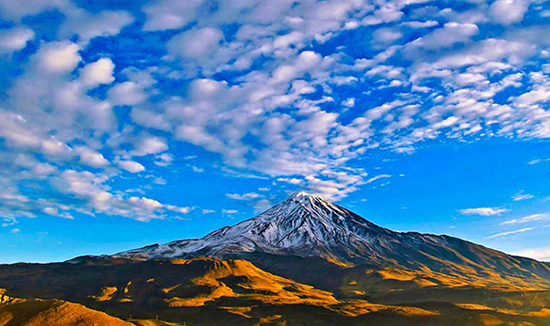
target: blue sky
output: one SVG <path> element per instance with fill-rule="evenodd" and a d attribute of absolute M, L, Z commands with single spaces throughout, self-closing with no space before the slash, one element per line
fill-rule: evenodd
<path fill-rule="evenodd" d="M 550 261 L 550 112 L 548 102 L 550 98 L 550 4 L 542 0 L 450 1 L 399 0 L 395 1 L 255 1 L 80 1 L 2 0 L 0 8 L 0 262 L 57 261 L 84 254 L 112 253 L 148 244 L 204 235 L 215 229 L 249 218 L 298 190 L 306 190 L 350 208 L 375 223 L 396 230 L 451 234 L 504 251 Z"/>

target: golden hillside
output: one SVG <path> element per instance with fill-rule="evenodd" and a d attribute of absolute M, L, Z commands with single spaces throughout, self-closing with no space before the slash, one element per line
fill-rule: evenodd
<path fill-rule="evenodd" d="M 81 305 L 55 299 L 49 300 L 12 298 L 4 294 L 4 290 L 0 290 L 0 326 L 95 326 L 99 325 L 120 326 L 133 326 L 133 324 L 108 315 L 108 314 L 90 309 Z"/>
<path fill-rule="evenodd" d="M 514 291 L 510 289 L 493 289 L 463 285 L 463 280 L 444 278 L 434 274 L 392 269 L 363 269 L 361 274 L 355 269 L 346 269 L 347 285 L 342 286 L 339 293 L 349 293 L 343 296 L 270 273 L 244 260 L 224 260 L 212 258 L 186 259 L 150 261 L 108 260 L 74 264 L 21 264 L 0 266 L 0 284 L 5 287 L 10 295 L 46 299 L 7 299 L 0 309 L 3 325 L 93 325 L 95 319 L 108 318 L 97 325 L 129 325 L 134 324 L 148 326 L 199 326 L 316 325 L 320 326 L 353 325 L 465 326 L 507 325 L 512 326 L 550 326 L 550 291 Z M 111 321 L 108 314 L 115 315 L 124 320 Z M 73 319 L 85 324 L 71 324 Z M 108 313 L 99 313 L 84 306 Z M 323 276 L 328 281 L 331 273 Z M 286 268 L 296 268 L 291 264 Z"/>

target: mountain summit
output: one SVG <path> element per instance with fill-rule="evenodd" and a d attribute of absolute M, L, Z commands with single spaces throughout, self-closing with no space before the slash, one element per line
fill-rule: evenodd
<path fill-rule="evenodd" d="M 176 258 L 200 255 L 222 257 L 229 254 L 259 252 L 282 255 L 294 255 L 304 257 L 320 257 L 341 262 L 351 262 L 366 255 L 376 256 L 377 252 L 372 245 L 377 238 L 384 237 L 390 238 L 395 234 L 368 221 L 356 214 L 344 208 L 334 204 L 320 197 L 301 191 L 293 194 L 284 201 L 272 207 L 260 215 L 230 227 L 225 227 L 211 233 L 200 239 L 196 239 L 176 241 L 163 245 L 154 245 L 121 253 L 116 255 L 135 258 Z"/>
<path fill-rule="evenodd" d="M 236 257 L 253 260 L 254 255 L 263 254 L 279 257 L 320 258 L 332 263 L 349 266 L 368 265 L 383 268 L 396 268 L 423 272 L 427 271 L 456 276 L 461 275 L 470 279 L 490 279 L 498 283 L 510 283 L 512 279 L 523 278 L 540 281 L 546 284 L 550 278 L 550 265 L 530 259 L 513 256 L 460 239 L 443 235 L 422 234 L 415 232 L 395 232 L 372 223 L 360 216 L 338 205 L 332 203 L 320 197 L 302 192 L 298 192 L 258 216 L 228 227 L 221 228 L 199 239 L 178 240 L 162 245 L 157 244 L 116 254 L 112 257 L 139 259 L 164 259 L 206 256 L 221 258 L 232 258 Z"/>

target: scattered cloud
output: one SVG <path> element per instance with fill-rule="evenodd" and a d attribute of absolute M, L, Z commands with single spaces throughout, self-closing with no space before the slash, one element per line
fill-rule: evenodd
<path fill-rule="evenodd" d="M 141 164 L 137 162 L 130 160 L 121 160 L 117 162 L 118 166 L 127 171 L 132 173 L 136 173 L 140 172 L 145 171 L 145 167 Z"/>
<path fill-rule="evenodd" d="M 550 161 L 550 158 L 546 158 L 548 159 L 534 159 L 528 162 L 527 164 L 532 165 L 538 164 L 544 162 Z"/>
<path fill-rule="evenodd" d="M 505 237 L 511 235 L 519 234 L 521 233 L 528 232 L 535 229 L 532 227 L 528 227 L 530 228 L 525 228 L 512 231 L 502 232 L 486 237 L 490 239 L 495 238 L 500 238 Z"/>
<path fill-rule="evenodd" d="M 26 47 L 27 43 L 32 40 L 36 36 L 33 30 L 26 28 L 17 27 L 7 30 L 0 30 L 0 53 L 6 53 L 10 54 L 13 52 L 21 50 Z"/>
<path fill-rule="evenodd" d="M 526 193 L 523 191 L 519 191 L 519 192 L 515 194 L 511 197 L 513 201 L 521 201 L 531 199 L 535 197 L 534 195 Z"/>
<path fill-rule="evenodd" d="M 165 185 L 167 184 L 167 180 L 163 178 L 159 177 L 157 177 L 153 179 L 153 183 L 160 185 Z"/>
<path fill-rule="evenodd" d="M 204 168 L 200 168 L 196 166 L 192 165 L 191 167 L 192 171 L 198 173 L 202 173 L 204 172 Z"/>
<path fill-rule="evenodd" d="M 89 10 L 83 4 L 62 0 L 21 5 L 21 1 L 7 0 L 0 4 L 2 18 L 12 22 L 0 31 L 0 56 L 13 62 L 5 73 L 0 106 L 0 141 L 2 160 L 0 203 L 0 213 L 12 219 L 43 214 L 43 209 L 56 209 L 57 214 L 96 213 L 125 216 L 138 219 L 167 218 L 173 213 L 184 213 L 187 206 L 176 208 L 146 197 L 129 197 L 121 180 L 144 180 L 146 173 L 174 173 L 182 160 L 205 159 L 211 171 L 218 170 L 226 177 L 273 181 L 269 189 L 299 187 L 336 201 L 390 174 L 369 175 L 367 156 L 373 150 L 400 155 L 410 154 L 429 141 L 469 142 L 496 137 L 521 140 L 550 138 L 550 117 L 547 112 L 550 89 L 549 69 L 544 67 L 550 46 L 545 37 L 550 29 L 536 20 L 524 27 L 522 23 L 536 6 L 525 0 L 499 0 L 488 3 L 445 2 L 435 11 L 431 3 L 403 1 L 372 4 L 357 1 L 247 2 L 237 6 L 221 4 L 211 6 L 200 0 L 151 2 L 136 5 L 133 10 Z M 37 30 L 41 12 L 58 11 L 63 18 L 48 31 Z M 267 206 L 268 198 L 257 193 L 227 194 L 228 199 L 251 201 L 256 209 Z M 459 210 L 460 214 L 490 216 L 506 213 L 504 208 L 484 207 Z M 105 44 L 125 44 L 117 54 L 107 45 L 99 51 L 92 40 L 102 38 Z M 30 200 L 32 187 L 50 196 L 39 202 Z M 366 44 L 355 46 L 352 35 L 373 35 Z M 187 172 L 205 172 L 200 164 L 186 164 Z M 530 199 L 532 195 L 521 192 L 511 198 L 515 201 Z M 129 42 L 126 30 L 140 43 Z M 528 164 L 538 164 L 546 160 L 539 157 Z M 167 37 L 158 37 L 158 31 L 168 31 Z M 160 185 L 167 177 L 154 179 Z M 342 46 L 326 47 L 327 42 Z"/>
<path fill-rule="evenodd" d="M 381 179 L 387 178 L 391 178 L 391 175 L 385 174 L 381 175 L 378 175 L 374 177 L 369 178 L 366 182 L 366 184 L 368 184 Z"/>
<path fill-rule="evenodd" d="M 501 225 L 506 225 L 521 224 L 530 222 L 541 221 L 550 219 L 550 214 L 534 214 L 527 216 L 517 219 L 508 220 L 501 223 Z"/>
<path fill-rule="evenodd" d="M 282 182 L 294 185 L 299 185 L 304 183 L 304 181 L 303 179 L 293 178 L 278 178 L 277 180 L 278 182 Z"/>
<path fill-rule="evenodd" d="M 538 248 L 529 248 L 518 251 L 513 253 L 515 255 L 526 257 L 527 257 L 541 261 L 550 261 L 550 247 L 542 247 Z"/>
<path fill-rule="evenodd" d="M 524 0 L 497 0 L 491 4 L 489 9 L 489 13 L 493 20 L 504 25 L 508 25 L 521 22 L 530 4 L 530 1 Z"/>
<path fill-rule="evenodd" d="M 501 215 L 501 214 L 509 211 L 509 209 L 493 207 L 482 207 L 478 208 L 471 208 L 458 210 L 459 213 L 465 215 L 473 215 L 490 216 Z"/>
<path fill-rule="evenodd" d="M 232 193 L 226 194 L 226 197 L 230 199 L 239 200 L 244 200 L 246 201 L 256 199 L 263 196 L 253 192 L 248 193 L 240 194 Z"/>

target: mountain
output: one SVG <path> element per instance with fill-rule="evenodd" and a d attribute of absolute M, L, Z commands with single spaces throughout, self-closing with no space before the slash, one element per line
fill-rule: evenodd
<path fill-rule="evenodd" d="M 550 326 L 550 268 L 548 264 L 525 258 L 513 256 L 453 237 L 412 232 L 395 232 L 376 225 L 349 210 L 307 193 L 299 192 L 254 218 L 217 230 L 199 239 L 181 240 L 162 245 L 153 245 L 112 255 L 79 257 L 63 263 L 0 265 L 0 285 L 10 296 L 21 297 L 20 306 L 4 302 L 0 294 L 0 325 L 20 325 L 19 320 L 42 320 L 45 315 L 55 318 L 86 316 L 88 311 L 98 310 L 111 316 L 139 325 L 248 326 L 303 325 L 330 326 L 334 325 L 485 326 L 489 325 Z M 42 324 L 56 325 L 49 319 Z"/>
<path fill-rule="evenodd" d="M 203 258 L 159 260 L 102 259 L 76 263 L 26 264 L 0 265 L 0 283 L 9 291 L 10 297 L 0 293 L 0 326 L 67 325 L 129 325 L 134 324 L 146 326 L 213 326 L 220 325 L 243 326 L 288 326 L 378 325 L 437 326 L 441 325 L 464 326 L 485 326 L 489 325 L 544 326 L 550 325 L 550 292 L 536 291 L 512 292 L 470 292 L 469 300 L 446 293 L 446 301 L 412 303 L 384 304 L 358 299 L 342 299 L 329 292 L 269 273 L 244 260 L 225 260 L 203 257 Z M 28 299 L 11 299 L 11 295 Z M 395 286 L 394 291 L 399 292 L 399 287 Z"/>
<path fill-rule="evenodd" d="M 69 324 L 72 317 L 79 318 L 93 309 L 101 310 L 140 325 L 312 325 L 349 325 L 361 324 L 357 318 L 412 320 L 421 324 L 426 317 L 439 317 L 438 313 L 429 308 L 374 304 L 361 300 L 338 300 L 330 293 L 264 271 L 245 260 L 225 260 L 204 257 L 202 258 L 140 261 L 123 259 L 86 261 L 86 263 L 26 264 L 0 265 L 0 283 L 7 287 L 12 295 L 48 299 L 6 299 L 6 305 L 0 304 L 0 318 L 5 317 L 8 325 L 19 325 L 16 320 L 43 320 L 43 324 L 31 323 L 27 325 L 58 325 L 52 322 L 56 312 L 67 312 L 56 316 Z M 118 323 L 98 320 L 97 324 L 84 323 L 80 325 L 118 325 Z M 435 318 L 429 325 L 438 325 L 440 320 Z M 67 303 L 66 301 L 77 302 L 85 306 Z M 157 315 L 166 322 L 157 322 Z M 44 318 L 44 313 L 53 317 Z M 106 315 L 93 315 L 98 318 Z M 0 303 L 4 300 L 0 294 Z"/>
<path fill-rule="evenodd" d="M 355 267 L 369 266 L 378 270 L 387 270 L 386 275 L 393 273 L 407 274 L 410 279 L 420 279 L 424 283 L 434 282 L 428 279 L 444 275 L 454 278 L 447 283 L 453 283 L 457 286 L 471 284 L 502 286 L 513 288 L 546 287 L 550 285 L 550 265 L 531 259 L 513 256 L 450 236 L 404 232 L 395 232 L 379 226 L 344 208 L 320 197 L 301 192 L 297 192 L 284 201 L 274 206 L 258 216 L 229 227 L 224 227 L 199 239 L 180 240 L 161 245 L 155 244 L 111 256 L 136 259 L 167 259 L 206 256 L 222 258 L 239 257 L 253 261 L 263 268 L 273 264 L 266 262 L 266 257 L 298 257 L 306 259 L 321 259 L 335 265 L 339 265 L 348 271 Z M 296 277 L 280 268 L 276 272 Z M 302 277 L 301 282 L 313 283 Z"/>
<path fill-rule="evenodd" d="M 52 326 L 94 326 L 99 325 L 122 326 L 133 326 L 133 324 L 108 315 L 104 313 L 87 308 L 81 305 L 54 299 L 50 300 L 30 299 L 23 299 L 10 297 L 4 294 L 4 290 L 0 288 L 0 326 L 41 326 L 45 325 Z"/>
<path fill-rule="evenodd" d="M 272 207 L 262 214 L 233 226 L 220 229 L 211 233 L 200 239 L 182 240 L 176 241 L 163 245 L 154 245 L 117 254 L 115 256 L 124 257 L 152 259 L 159 258 L 173 258 L 202 255 L 207 256 L 222 257 L 227 254 L 238 253 L 261 252 L 282 255 L 294 255 L 304 257 L 321 257 L 344 263 L 360 259 L 366 255 L 373 257 L 377 255 L 377 251 L 372 245 L 372 240 L 380 236 L 386 236 L 391 237 L 392 232 L 377 226 L 355 214 L 343 208 L 333 204 L 319 197 L 302 192 L 297 192 L 284 201 Z"/>

